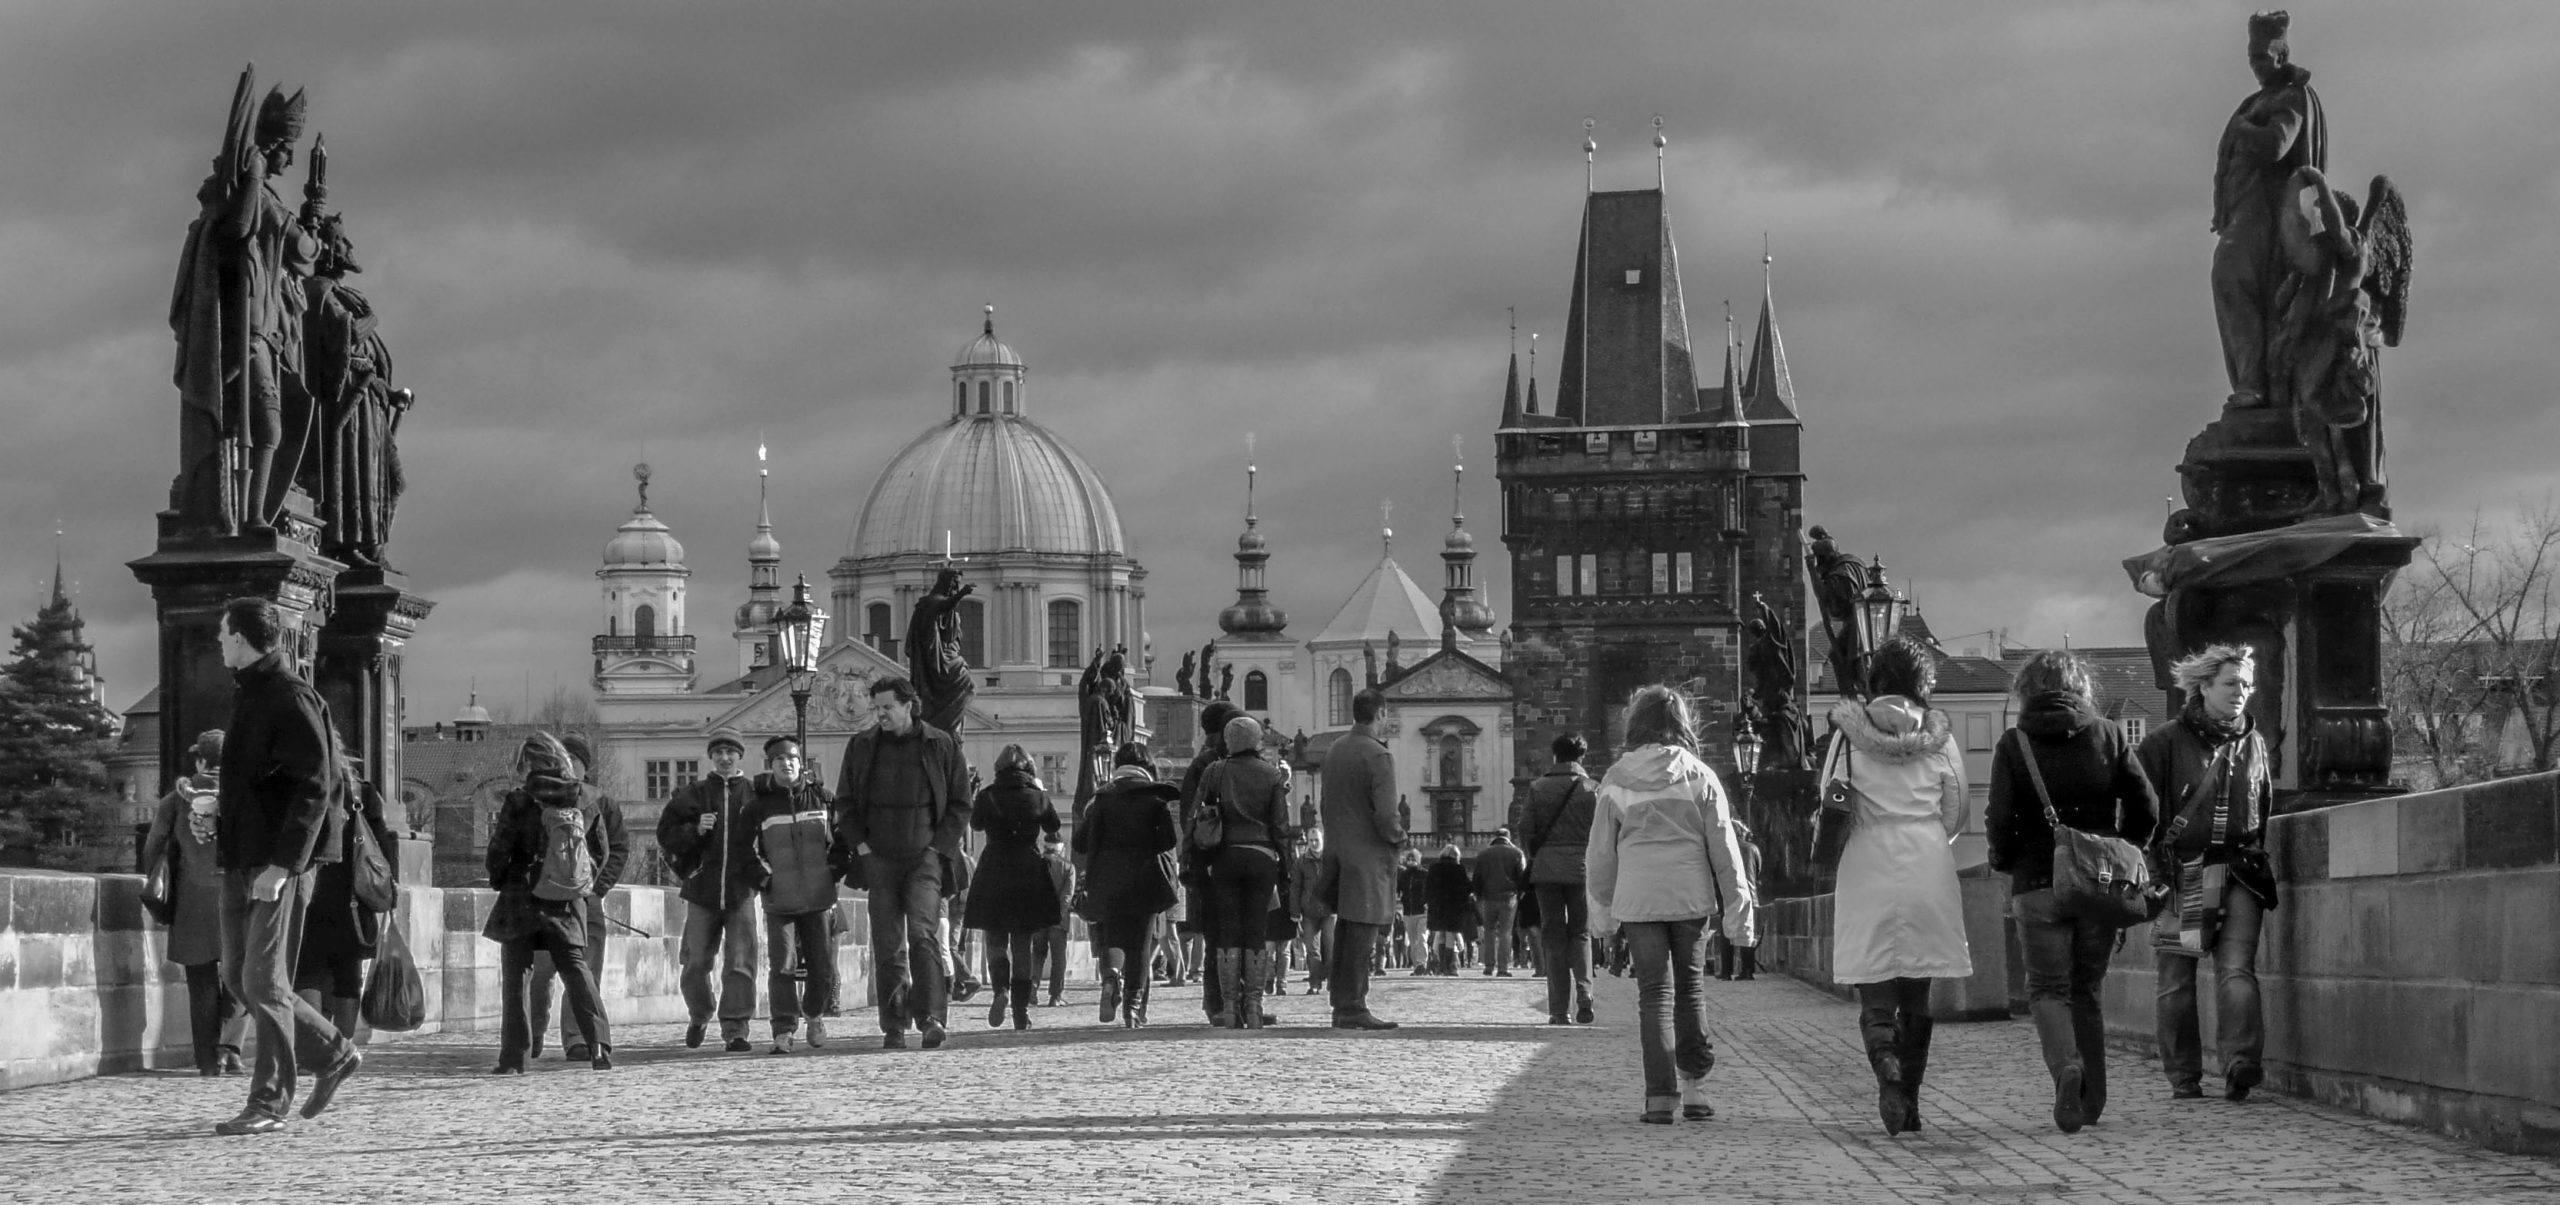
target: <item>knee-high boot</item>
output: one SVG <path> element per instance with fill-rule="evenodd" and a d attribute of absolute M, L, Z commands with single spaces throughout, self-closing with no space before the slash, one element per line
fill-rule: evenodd
<path fill-rule="evenodd" d="M 1017 1030 L 1028 1030 L 1031 1026 L 1031 1020 L 1028 1012 L 1033 996 L 1036 979 L 1017 977 L 1009 980 L 1012 1025 Z"/>
<path fill-rule="evenodd" d="M 1210 1021 L 1214 1028 L 1238 1028 L 1241 1014 L 1239 1010 L 1245 988 L 1243 980 L 1243 950 L 1231 948 L 1221 948 L 1215 952 L 1215 973 L 1220 991 L 1219 1011 L 1211 1016 Z"/>
<path fill-rule="evenodd" d="M 1917 1102 L 1929 1060 L 1929 1053 L 1935 1020 L 1922 1011 L 1916 1011 L 1902 1019 L 1901 1071 L 1907 1114 L 1907 1128 L 1915 1133 L 1922 1129 L 1922 1124 Z"/>
<path fill-rule="evenodd" d="M 1117 948 L 1105 948 L 1101 973 L 1100 1007 L 1099 1020 L 1107 1024 L 1115 1019 L 1119 1011 L 1123 989 L 1123 969 L 1125 953 Z"/>
<path fill-rule="evenodd" d="M 1260 1029 L 1265 1025 L 1262 1003 L 1269 969 L 1266 965 L 1269 956 L 1262 949 L 1241 951 L 1241 965 L 1242 999 L 1237 1003 L 1235 1013 L 1238 1028 Z"/>
<path fill-rule="evenodd" d="M 1909 1098 L 1904 1086 L 1905 1071 L 1902 1060 L 1901 1029 L 1894 1006 L 1889 1002 L 1879 1005 L 1871 1001 L 1861 1011 L 1860 1021 L 1863 1040 L 1877 1084 L 1879 1117 L 1890 1136 L 1910 1128 Z"/>

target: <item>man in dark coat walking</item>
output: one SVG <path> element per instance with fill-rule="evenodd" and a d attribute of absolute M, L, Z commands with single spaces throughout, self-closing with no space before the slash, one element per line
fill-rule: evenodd
<path fill-rule="evenodd" d="M 838 844 L 863 859 L 884 1048 L 903 1048 L 909 1021 L 914 1021 L 926 1049 L 938 1048 L 945 1039 L 945 952 L 940 930 L 945 865 L 960 860 L 972 796 L 968 772 L 957 739 L 918 717 L 916 689 L 903 678 L 885 677 L 874 680 L 868 691 L 877 723 L 852 737 L 842 761 L 836 797 Z"/>
<path fill-rule="evenodd" d="M 223 873 L 220 901 L 221 965 L 232 993 L 257 1029 L 255 1069 L 248 1102 L 240 1114 L 214 1127 L 227 1136 L 278 1132 L 296 1093 L 299 1051 L 324 1055 L 301 1115 L 316 1117 L 362 1062 L 357 1049 L 324 1015 L 292 990 L 300 933 L 318 864 L 339 857 L 344 810 L 335 807 L 338 768 L 324 703 L 283 649 L 285 616 L 272 601 L 243 597 L 226 602 L 217 631 L 223 663 L 234 672 L 236 691 L 221 758 L 215 858 Z"/>
<path fill-rule="evenodd" d="M 716 1009 L 710 978 L 713 962 L 720 963 L 721 981 L 716 1007 L 726 1051 L 743 1054 L 753 1048 L 747 1034 L 756 1004 L 761 935 L 757 885 L 762 875 L 755 851 L 756 829 L 746 820 L 753 805 L 753 786 L 740 770 L 746 748 L 738 730 L 725 726 L 713 730 L 705 748 L 714 772 L 681 790 L 663 809 L 658 827 L 659 845 L 668 866 L 684 880 L 680 895 L 687 905 L 680 947 L 680 985 L 690 1016 L 684 1042 L 689 1049 L 701 1045 Z"/>

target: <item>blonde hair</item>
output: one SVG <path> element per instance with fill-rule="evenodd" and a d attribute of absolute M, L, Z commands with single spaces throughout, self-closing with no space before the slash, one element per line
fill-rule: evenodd
<path fill-rule="evenodd" d="M 2171 668 L 2175 684 L 2190 699 L 2199 697 L 2203 689 L 2216 680 L 2226 668 L 2236 665 L 2254 665 L 2254 652 L 2245 645 L 2213 644 L 2189 656 L 2174 662 Z"/>

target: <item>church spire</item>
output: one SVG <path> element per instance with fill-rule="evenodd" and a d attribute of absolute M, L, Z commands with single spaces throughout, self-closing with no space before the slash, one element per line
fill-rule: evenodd
<path fill-rule="evenodd" d="M 1747 415 L 1758 420 L 1795 420 L 1799 418 L 1796 398 L 1774 312 L 1773 289 L 1771 283 L 1773 256 L 1769 253 L 1764 234 L 1764 298 L 1753 343 L 1749 373 L 1744 391 Z"/>
<path fill-rule="evenodd" d="M 1444 540 L 1442 556 L 1445 565 L 1444 596 L 1440 606 L 1443 649 L 1455 649 L 1462 635 L 1470 642 L 1480 639 L 1492 630 L 1495 620 L 1490 608 L 1478 597 L 1472 574 L 1475 551 L 1471 535 L 1465 530 L 1463 511 L 1463 479 L 1464 469 L 1462 436 L 1453 435 L 1453 489 L 1452 530 Z"/>
<path fill-rule="evenodd" d="M 1528 391 L 1525 404 L 1525 414 L 1536 415 L 1540 413 L 1538 401 L 1537 380 L 1537 345 L 1540 335 L 1534 331 L 1530 338 L 1529 374 Z"/>
<path fill-rule="evenodd" d="M 1236 602 L 1220 612 L 1218 622 L 1222 631 L 1230 636 L 1276 637 L 1286 628 L 1286 613 L 1269 603 L 1265 568 L 1269 558 L 1267 538 L 1258 532 L 1258 518 L 1255 507 L 1255 489 L 1258 467 L 1253 458 L 1254 435 L 1247 433 L 1248 454 L 1244 532 L 1239 536 L 1235 556 L 1238 567 L 1238 596 Z"/>
<path fill-rule="evenodd" d="M 1510 324 L 1511 338 L 1511 349 L 1501 417 L 1499 427 L 1506 430 L 1520 427 L 1522 418 L 1519 361 L 1517 347 L 1516 307 Z"/>
<path fill-rule="evenodd" d="M 1725 318 L 1724 374 L 1721 404 L 1718 408 L 1717 421 L 1725 425 L 1746 426 L 1744 374 L 1740 367 L 1731 302 L 1724 302 Z"/>

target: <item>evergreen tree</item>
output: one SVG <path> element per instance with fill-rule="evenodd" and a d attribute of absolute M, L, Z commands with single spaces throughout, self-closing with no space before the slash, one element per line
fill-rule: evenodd
<path fill-rule="evenodd" d="M 61 588 L 58 575 L 53 595 L 31 623 L 14 628 L 14 659 L 0 671 L 0 863 L 70 867 L 96 860 L 94 851 L 83 850 L 105 838 L 111 827 L 111 787 L 105 764 L 116 728 L 109 713 L 96 702 L 91 683 L 92 651 L 85 639 L 83 621 Z"/>

